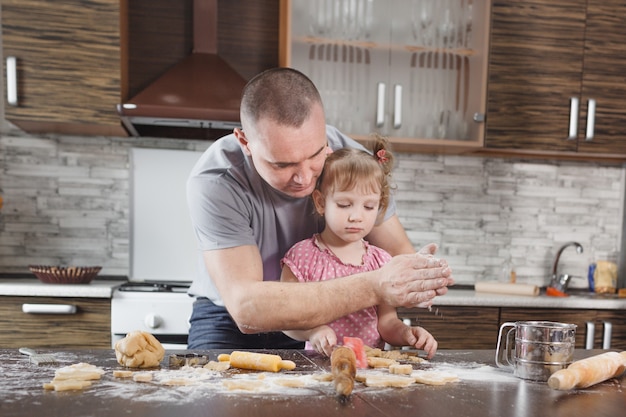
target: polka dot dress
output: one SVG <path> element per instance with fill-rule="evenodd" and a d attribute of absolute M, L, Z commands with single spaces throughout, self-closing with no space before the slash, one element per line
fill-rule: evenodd
<path fill-rule="evenodd" d="M 323 281 L 378 269 L 390 260 L 391 256 L 385 251 L 364 241 L 365 251 L 362 265 L 345 264 L 329 250 L 320 246 L 317 239 L 317 234 L 311 238 L 301 241 L 292 247 L 281 261 L 282 265 L 287 265 L 300 282 Z M 338 340 L 342 340 L 344 336 L 355 337 L 360 337 L 366 345 L 373 347 L 383 347 L 384 344 L 377 329 L 378 320 L 376 307 L 370 307 L 348 315 L 328 324 L 336 333 Z M 307 342 L 307 349 L 311 347 Z"/>

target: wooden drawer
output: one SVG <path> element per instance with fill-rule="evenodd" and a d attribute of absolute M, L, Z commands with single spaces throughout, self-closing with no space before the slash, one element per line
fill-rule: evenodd
<path fill-rule="evenodd" d="M 495 307 L 472 307 L 450 306 L 436 306 L 430 311 L 423 309 L 398 309 L 398 316 L 402 319 L 410 319 L 412 325 L 422 326 L 432 334 L 438 342 L 439 349 L 495 349 L 497 343 L 499 308 Z"/>
<path fill-rule="evenodd" d="M 18 297 L 9 296 L 0 298 L 0 348 L 18 348 L 24 346 L 35 348 L 82 348 L 111 349 L 111 333 L 110 329 L 111 315 L 111 300 L 99 298 L 69 298 L 47 297 Z M 21 308 L 25 304 L 34 304 L 71 305 L 76 307 L 76 314 L 40 314 L 24 313 Z"/>
<path fill-rule="evenodd" d="M 546 321 L 566 323 L 572 323 L 577 325 L 575 340 L 576 340 L 575 347 L 584 350 L 586 337 L 586 322 L 595 320 L 596 310 L 541 309 L 527 308 L 502 308 L 500 319 L 501 323 L 507 322 L 526 321 Z"/>

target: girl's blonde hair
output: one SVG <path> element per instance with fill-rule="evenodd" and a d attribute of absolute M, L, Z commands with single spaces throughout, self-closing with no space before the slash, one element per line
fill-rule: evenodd
<path fill-rule="evenodd" d="M 390 174 L 393 167 L 394 159 L 393 155 L 390 151 L 387 139 L 376 134 L 373 139 L 372 153 L 352 148 L 342 148 L 328 155 L 322 172 L 317 182 L 316 188 L 323 195 L 337 191 L 348 191 L 357 188 L 367 192 L 380 192 L 379 212 L 384 214 L 389 204 L 391 186 L 390 181 Z"/>

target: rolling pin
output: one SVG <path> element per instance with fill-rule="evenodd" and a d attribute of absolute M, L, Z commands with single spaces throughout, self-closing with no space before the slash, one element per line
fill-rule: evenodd
<path fill-rule="evenodd" d="M 256 370 L 263 371 L 278 372 L 283 369 L 288 370 L 293 370 L 296 366 L 294 362 L 289 360 L 284 360 L 278 355 L 238 351 L 234 351 L 230 354 L 220 354 L 218 357 L 218 361 L 223 362 L 228 361 L 232 367 L 243 369 Z"/>
<path fill-rule="evenodd" d="M 337 396 L 346 397 L 350 395 L 353 389 L 356 372 L 356 356 L 354 352 L 351 348 L 344 346 L 337 346 L 333 351 L 331 355 L 331 371 Z"/>
<path fill-rule="evenodd" d="M 568 390 L 578 388 L 585 388 L 601 382 L 621 375 L 626 369 L 626 350 L 620 353 L 612 352 L 604 353 L 574 362 L 565 369 L 558 370 L 550 376 L 548 380 L 548 384 L 550 388 L 558 390 Z"/>

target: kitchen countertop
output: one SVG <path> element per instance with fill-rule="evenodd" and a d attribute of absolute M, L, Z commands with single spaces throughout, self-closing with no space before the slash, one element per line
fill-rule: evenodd
<path fill-rule="evenodd" d="M 542 294 L 538 296 L 513 295 L 484 293 L 477 292 L 472 289 L 455 289 L 452 286 L 446 295 L 434 298 L 434 306 L 457 306 L 535 308 L 583 309 L 603 309 L 626 310 L 626 298 L 618 298 L 614 295 L 609 296 L 597 295 L 582 291 L 572 292 L 568 297 L 553 297 Z"/>
<path fill-rule="evenodd" d="M 618 298 L 614 296 L 595 295 L 582 291 L 576 291 L 567 297 L 550 297 L 543 294 L 538 296 L 508 295 L 501 294 L 481 293 L 474 291 L 471 286 L 462 286 L 462 288 L 451 287 L 445 296 L 435 297 L 434 306 L 460 306 L 493 307 L 548 308 L 573 309 L 595 309 L 626 310 L 626 298 Z M 35 278 L 4 279 L 0 277 L 0 296 L 31 296 L 76 297 L 110 298 L 115 288 L 127 281 L 123 279 L 94 279 L 91 283 L 79 285 L 59 284 L 46 284 Z"/>
<path fill-rule="evenodd" d="M 23 279 L 0 279 L 0 296 L 29 296 L 52 297 L 75 297 L 98 298 L 111 298 L 114 289 L 127 281 L 121 280 L 115 280 L 95 279 L 87 284 L 52 284 L 44 283 L 35 278 L 31 279 L 25 278 Z"/>
<path fill-rule="evenodd" d="M 276 374 L 230 370 L 225 373 L 206 372 L 199 374 L 200 369 L 177 370 L 168 368 L 168 351 L 159 371 L 153 371 L 154 382 L 144 383 L 112 377 L 112 371 L 123 368 L 116 362 L 113 350 L 75 350 L 54 352 L 59 362 L 55 365 L 33 365 L 15 349 L 0 349 L 0 416 L 11 417 L 28 415 L 65 416 L 140 416 L 153 417 L 181 415 L 186 417 L 203 416 L 336 416 L 401 416 L 412 415 L 446 417 L 524 416 L 577 417 L 623 415 L 626 404 L 625 375 L 582 390 L 558 391 L 550 389 L 545 382 L 525 381 L 514 376 L 508 371 L 494 367 L 494 350 L 454 351 L 439 351 L 433 360 L 412 366 L 416 369 L 427 369 L 455 374 L 459 381 L 439 386 L 414 384 L 406 388 L 373 388 L 357 383 L 351 396 L 343 401 L 335 398 L 331 382 L 321 382 L 311 377 L 328 373 L 329 360 L 311 351 L 266 351 L 297 362 L 295 370 Z M 57 368 L 84 361 L 101 367 L 106 371 L 101 379 L 85 390 L 60 392 L 43 390 L 42 383 L 51 381 Z M 223 384 L 225 380 L 255 381 L 263 387 L 260 391 L 226 389 Z M 304 388 L 289 388 L 277 383 L 284 380 L 317 381 Z M 605 352 L 600 350 L 576 350 L 574 358 L 578 359 Z M 194 381 L 194 385 L 163 385 L 165 381 L 180 381 L 183 373 L 185 381 Z M 224 351 L 194 351 L 214 360 Z M 170 380 L 159 377 L 169 375 Z"/>

